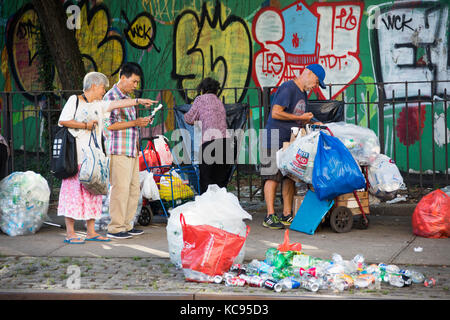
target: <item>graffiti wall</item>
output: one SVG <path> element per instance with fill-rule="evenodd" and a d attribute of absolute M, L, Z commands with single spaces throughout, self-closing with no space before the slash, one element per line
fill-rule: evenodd
<path fill-rule="evenodd" d="M 228 102 L 250 102 L 251 107 L 261 103 L 254 87 L 277 86 L 301 73 L 308 64 L 319 63 L 325 68 L 327 89 L 316 89 L 311 98 L 345 100 L 347 104 L 345 115 L 347 121 L 380 131 L 379 107 L 383 106 L 385 154 L 396 157 L 399 166 L 416 170 L 433 168 L 429 158 L 419 165 L 415 156 L 404 159 L 406 153 L 425 152 L 436 146 L 435 168 L 441 171 L 446 170 L 444 154 L 450 140 L 450 117 L 446 116 L 447 104 L 441 101 L 450 89 L 449 12 L 449 1 L 403 1 L 373 0 L 369 1 L 219 0 L 81 0 L 64 2 L 67 15 L 67 27 L 73 29 L 87 70 L 104 72 L 114 84 L 118 79 L 118 71 L 124 62 L 131 61 L 140 64 L 143 74 L 141 89 L 156 89 L 149 96 L 163 101 L 165 108 L 165 121 L 158 123 L 157 130 L 168 135 L 173 128 L 173 106 L 192 101 L 196 95 L 195 88 L 204 77 L 212 76 L 221 82 L 221 98 Z M 39 41 L 39 20 L 29 0 L 0 1 L 1 63 L 0 85 L 3 92 L 22 92 L 14 98 L 13 109 L 31 108 L 34 104 L 34 91 L 43 89 Z M 41 127 L 39 115 L 35 112 L 28 112 L 25 117 L 16 117 L 13 121 L 15 126 L 32 126 L 36 130 Z M 250 128 L 259 129 L 261 113 L 254 106 L 251 110 Z M 59 89 L 58 73 L 54 69 L 51 75 L 54 88 Z M 18 135 L 15 144 L 16 148 L 32 148 L 36 143 L 24 147 Z M 247 162 L 257 161 L 257 155 L 244 155 Z M 430 81 L 425 84 L 413 81 Z M 420 98 L 430 101 L 421 103 Z M 386 83 L 382 87 L 375 83 Z"/>

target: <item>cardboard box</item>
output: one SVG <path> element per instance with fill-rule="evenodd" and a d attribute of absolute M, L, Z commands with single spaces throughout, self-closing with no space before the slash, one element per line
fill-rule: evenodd
<path fill-rule="evenodd" d="M 355 198 L 353 193 L 348 193 L 338 196 L 335 200 L 335 207 L 343 206 L 348 208 L 352 211 L 353 215 L 357 215 L 362 213 Z M 367 191 L 360 191 L 356 193 L 358 197 L 365 214 L 369 214 L 370 213 L 369 208 L 369 196 Z"/>
<path fill-rule="evenodd" d="M 297 134 L 294 134 L 292 131 L 291 134 L 290 141 L 288 142 L 283 142 L 282 150 L 284 151 L 298 136 L 299 134 L 302 137 L 306 135 L 306 132 L 304 128 L 300 128 Z"/>
<path fill-rule="evenodd" d="M 292 207 L 293 213 L 294 218 L 297 212 L 300 207 L 301 204 L 304 199 L 305 196 L 303 195 L 294 195 Z"/>

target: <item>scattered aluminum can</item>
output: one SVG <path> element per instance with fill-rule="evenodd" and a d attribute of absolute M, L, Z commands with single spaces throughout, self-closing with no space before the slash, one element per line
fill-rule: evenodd
<path fill-rule="evenodd" d="M 225 284 L 228 286 L 241 286 L 239 287 L 245 286 L 246 282 L 244 279 L 238 277 L 235 277 L 231 278 L 227 278 Z"/>
<path fill-rule="evenodd" d="M 276 292 L 281 292 L 282 290 L 282 285 L 279 284 L 275 281 L 271 279 L 267 279 L 264 283 L 264 287 L 270 290 L 272 290 Z"/>
<path fill-rule="evenodd" d="M 217 276 L 214 276 L 213 280 L 215 284 L 216 283 L 218 284 L 222 283 L 223 279 L 223 277 L 219 275 L 215 275 Z"/>
<path fill-rule="evenodd" d="M 263 287 L 264 285 L 265 280 L 262 278 L 258 276 L 255 276 L 241 275 L 240 278 L 244 279 L 249 286 L 254 287 Z"/>
<path fill-rule="evenodd" d="M 430 279 L 426 279 L 424 282 L 424 286 L 427 287 L 429 287 L 430 288 L 435 286 L 436 284 L 436 280 L 433 278 L 428 278 Z"/>

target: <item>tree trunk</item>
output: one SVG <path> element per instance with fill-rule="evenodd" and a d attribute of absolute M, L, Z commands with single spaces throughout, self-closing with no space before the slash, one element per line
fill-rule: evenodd
<path fill-rule="evenodd" d="M 83 79 L 85 74 L 85 70 L 81 54 L 75 36 L 75 32 L 67 28 L 66 22 L 67 20 L 67 15 L 64 9 L 62 1 L 48 0 L 31 0 L 36 11 L 40 21 L 41 27 L 48 45 L 51 54 L 55 62 L 55 66 L 62 86 L 62 90 L 81 90 Z"/>

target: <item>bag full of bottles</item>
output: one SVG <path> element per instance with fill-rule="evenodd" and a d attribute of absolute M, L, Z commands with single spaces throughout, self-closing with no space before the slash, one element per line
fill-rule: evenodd
<path fill-rule="evenodd" d="M 0 183 L 0 227 L 2 231 L 10 236 L 33 234 L 39 230 L 47 217 L 50 195 L 50 190 L 47 181 L 41 175 L 31 171 L 24 172 L 14 172 L 3 179 Z"/>

